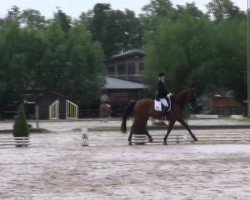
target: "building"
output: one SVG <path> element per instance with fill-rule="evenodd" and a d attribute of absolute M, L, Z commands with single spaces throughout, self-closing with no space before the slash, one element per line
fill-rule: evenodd
<path fill-rule="evenodd" d="M 104 87 L 104 91 L 110 96 L 112 107 L 113 115 L 121 115 L 124 109 L 130 100 L 136 100 L 141 99 L 147 97 L 148 89 L 146 85 L 142 84 L 143 82 L 142 69 L 143 71 L 145 52 L 139 49 L 133 49 L 135 50 L 130 50 L 117 55 L 112 56 L 104 61 L 104 68 L 106 75 L 106 83 Z"/>
<path fill-rule="evenodd" d="M 133 50 L 130 50 L 126 52 L 116 55 L 113 56 L 109 58 L 104 61 L 104 66 L 106 74 L 109 77 L 125 80 L 130 81 L 142 83 L 142 79 L 143 79 L 142 75 L 142 71 L 144 63 L 145 52 L 142 50 L 137 49 Z"/>
<path fill-rule="evenodd" d="M 212 115 L 213 114 L 222 115 L 226 116 L 233 115 L 240 115 L 244 114 L 244 108 L 239 101 L 232 97 L 228 97 L 217 95 L 211 98 Z"/>
<path fill-rule="evenodd" d="M 39 110 L 39 119 L 77 119 L 79 116 L 79 110 L 78 105 L 75 104 L 71 101 L 70 101 L 68 97 L 62 94 L 52 91 L 51 91 L 42 95 L 38 98 L 35 101 L 35 105 L 38 106 Z"/>
<path fill-rule="evenodd" d="M 216 89 L 212 90 L 208 93 L 209 100 L 207 103 L 209 109 L 209 113 L 214 114 L 225 116 L 234 115 L 240 115 L 244 114 L 244 108 L 243 104 L 234 97 L 235 95 L 233 90 L 228 89 L 224 87 L 217 87 Z"/>
<path fill-rule="evenodd" d="M 123 113 L 124 112 L 124 108 L 127 106 L 128 102 L 132 100 L 136 100 L 144 98 L 147 96 L 147 91 L 148 87 L 146 85 L 129 81 L 113 78 L 109 77 L 105 77 L 106 83 L 103 89 L 109 96 L 110 98 L 110 102 L 112 106 L 113 115 L 119 115 Z"/>
<path fill-rule="evenodd" d="M 4 118 L 9 119 L 13 119 L 16 114 L 16 112 L 17 108 L 20 103 L 24 103 L 27 118 L 30 119 L 36 119 L 36 118 L 44 120 L 53 119 L 77 119 L 79 116 L 79 110 L 78 105 L 77 105 L 68 99 L 70 98 L 62 94 L 53 91 L 50 91 L 46 92 L 34 93 L 32 92 L 26 93 L 25 101 L 23 102 L 12 102 L 5 106 L 4 114 Z"/>

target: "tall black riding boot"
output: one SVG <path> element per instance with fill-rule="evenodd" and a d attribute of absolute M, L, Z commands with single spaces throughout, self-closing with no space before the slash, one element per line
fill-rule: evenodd
<path fill-rule="evenodd" d="M 166 105 L 163 109 L 163 114 L 164 118 L 166 118 L 167 119 L 169 115 L 168 112 L 168 107 Z"/>

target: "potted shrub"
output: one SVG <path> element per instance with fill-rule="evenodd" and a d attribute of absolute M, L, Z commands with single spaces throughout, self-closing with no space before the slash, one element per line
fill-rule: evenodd
<path fill-rule="evenodd" d="M 17 112 L 15 117 L 14 128 L 13 135 L 16 142 L 16 147 L 28 146 L 28 142 L 27 137 L 29 137 L 29 128 L 27 122 L 24 106 L 25 105 L 21 104 L 18 107 Z M 26 142 L 21 142 L 22 140 L 25 141 Z M 22 137 L 26 137 L 24 138 L 22 139 Z M 15 137 L 19 137 L 17 138 L 16 139 Z"/>

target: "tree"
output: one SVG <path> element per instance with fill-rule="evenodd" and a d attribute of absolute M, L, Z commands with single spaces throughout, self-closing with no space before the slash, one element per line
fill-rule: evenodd
<path fill-rule="evenodd" d="M 104 39 L 103 48 L 106 56 L 110 56 L 129 50 L 142 47 L 142 43 L 143 31 L 139 19 L 137 19 L 134 12 L 129 10 L 125 10 L 125 12 L 123 12 L 119 10 L 113 10 L 108 13 L 105 26 L 104 33 Z"/>
<path fill-rule="evenodd" d="M 15 101 L 19 101 L 23 100 L 24 96 L 24 92 L 33 88 L 34 84 L 33 77 L 34 63 L 38 62 L 41 58 L 43 50 L 42 42 L 40 37 L 40 33 L 33 30 L 22 29 L 17 21 L 15 20 L 6 19 L 2 29 L 0 29 L 0 53 L 1 57 L 0 64 L 0 80 L 1 85 L 0 94 L 0 103 L 1 101 L 0 115 L 3 116 L 4 106 L 9 103 Z"/>
<path fill-rule="evenodd" d="M 85 29 L 83 25 L 75 22 L 67 33 L 64 32 L 59 24 L 52 24 L 46 28 L 43 34 L 43 41 L 45 50 L 40 62 L 36 65 L 34 73 L 35 73 L 35 79 L 36 87 L 43 91 L 49 90 L 56 91 L 69 96 L 74 100 L 87 104 L 91 103 L 96 98 L 100 95 L 101 89 L 104 83 L 104 79 L 102 65 L 103 54 L 99 43 L 92 41 L 90 36 Z"/>
<path fill-rule="evenodd" d="M 94 5 L 94 9 L 86 13 L 82 13 L 80 19 L 81 17 L 81 22 L 85 25 L 87 29 L 91 34 L 94 39 L 100 42 L 104 51 L 105 56 L 108 57 L 121 52 L 135 48 L 142 48 L 143 36 L 143 29 L 140 20 L 136 17 L 134 12 L 130 10 L 126 9 L 124 12 L 119 10 L 112 10 L 110 4 L 99 4 Z"/>
<path fill-rule="evenodd" d="M 211 2 L 207 4 L 208 12 L 210 15 L 211 13 L 215 20 L 219 21 L 225 19 L 246 19 L 246 13 L 240 10 L 238 6 L 235 6 L 233 2 L 229 0 L 212 0 Z"/>
<path fill-rule="evenodd" d="M 157 18 L 155 34 L 149 31 L 146 33 L 146 57 L 144 74 L 148 83 L 153 87 L 156 76 L 159 71 L 166 71 L 169 89 L 175 92 L 190 87 L 196 86 L 199 92 L 205 92 L 211 89 L 222 87 L 229 89 L 233 89 L 237 97 L 243 101 L 246 97 L 246 79 L 245 75 L 246 67 L 246 28 L 246 21 L 237 19 L 214 21 L 210 19 L 205 15 L 199 15 L 199 17 L 195 17 L 194 12 L 187 7 L 183 7 L 179 13 L 179 17 L 172 21 L 167 18 Z"/>
<path fill-rule="evenodd" d="M 54 23 L 59 24 L 64 32 L 68 32 L 70 29 L 72 21 L 71 17 L 65 14 L 61 9 L 57 8 L 57 12 L 54 13 L 54 19 L 52 20 Z"/>
<path fill-rule="evenodd" d="M 149 84 L 153 85 L 155 79 L 158 72 L 163 71 L 167 72 L 167 78 L 169 82 L 169 86 L 174 91 L 179 91 L 188 87 L 192 87 L 200 79 L 195 79 L 194 77 L 200 67 L 205 64 L 206 58 L 211 55 L 212 46 L 213 44 L 209 28 L 209 19 L 205 17 L 194 21 L 193 15 L 187 12 L 183 12 L 175 22 L 169 21 L 168 18 L 159 18 L 157 24 L 157 28 L 154 35 L 150 32 L 147 33 L 146 54 L 146 60 L 145 75 Z M 203 87 L 204 83 L 199 83 L 199 90 Z"/>
<path fill-rule="evenodd" d="M 91 104 L 93 100 L 98 99 L 101 93 L 103 86 L 105 82 L 104 78 L 103 65 L 103 52 L 99 42 L 92 41 L 84 26 L 80 24 L 76 24 L 71 30 L 69 34 L 69 61 L 70 65 L 68 70 L 70 71 L 68 81 L 63 84 L 64 88 L 68 95 L 72 96 L 76 99 L 81 100 L 81 103 L 86 105 Z M 74 79 L 70 78 L 74 76 Z"/>
<path fill-rule="evenodd" d="M 4 85 L 4 90 L 1 91 L 5 94 L 3 94 L 2 98 L 4 98 L 6 102 L 8 100 L 3 97 L 10 91 L 16 93 L 23 90 L 25 86 L 26 77 L 25 72 L 26 72 L 25 67 L 25 57 L 21 49 L 21 33 L 19 28 L 19 24 L 15 21 L 10 20 L 5 23 L 1 32 L 0 47 L 0 53 L 2 58 L 0 62 L 0 75 L 2 83 L 3 87 Z"/>
<path fill-rule="evenodd" d="M 172 18 L 175 12 L 175 10 L 171 1 L 169 0 L 151 0 L 149 4 L 145 5 L 142 10 L 146 13 L 144 14 L 148 16 L 161 17 L 168 17 L 170 19 Z"/>
<path fill-rule="evenodd" d="M 27 10 L 23 10 L 20 16 L 20 20 L 23 26 L 28 28 L 35 29 L 40 29 L 44 28 L 46 22 L 45 17 L 41 15 L 41 14 L 38 10 L 30 9 L 25 9 Z"/>
<path fill-rule="evenodd" d="M 21 12 L 19 8 L 20 7 L 14 6 L 12 8 L 8 10 L 7 19 L 10 19 L 19 21 L 21 16 Z"/>
<path fill-rule="evenodd" d="M 0 18 L 0 30 L 1 28 L 4 24 L 5 20 L 4 22 L 4 19 Z"/>
<path fill-rule="evenodd" d="M 169 0 L 151 0 L 149 4 L 145 5 L 142 9 L 143 13 L 141 15 L 140 13 L 140 18 L 141 22 L 143 25 L 144 30 L 151 32 L 152 35 L 155 35 L 159 20 L 157 19 L 162 18 L 164 18 L 168 20 L 169 21 L 173 21 L 176 16 L 176 10 L 173 6 L 172 2 Z"/>
<path fill-rule="evenodd" d="M 104 36 L 105 26 L 107 15 L 107 14 L 111 9 L 111 5 L 109 4 L 105 4 L 99 3 L 95 5 L 92 12 L 93 13 L 93 17 L 91 20 L 91 28 L 90 30 L 93 35 L 94 39 L 101 42 L 101 44 L 104 44 Z"/>
<path fill-rule="evenodd" d="M 100 43 L 92 40 L 91 36 L 82 24 L 77 22 L 72 23 L 70 17 L 60 10 L 55 13 L 55 17 L 44 26 L 43 18 L 38 11 L 28 9 L 21 12 L 21 18 L 14 17 L 10 17 L 3 19 L 3 23 L 0 24 L 0 53 L 1 57 L 0 62 L 0 117 L 2 117 L 6 106 L 11 103 L 26 100 L 28 92 L 35 92 L 39 93 L 47 91 L 56 91 L 69 96 L 73 100 L 87 105 L 99 97 L 104 83 L 104 75 L 102 62 L 103 60 L 103 52 Z M 17 14 L 11 14 L 11 16 L 17 16 Z"/>
<path fill-rule="evenodd" d="M 177 5 L 176 14 L 177 15 L 173 18 L 177 19 L 183 15 L 183 14 L 188 13 L 192 16 L 193 16 L 194 21 L 195 20 L 200 19 L 203 17 L 205 17 L 205 14 L 200 10 L 198 8 L 195 4 L 196 3 L 187 3 L 183 6 L 181 5 Z"/>
<path fill-rule="evenodd" d="M 68 64 L 67 62 L 68 58 L 67 53 L 67 44 L 66 33 L 62 29 L 61 25 L 55 23 L 50 25 L 44 29 L 42 37 L 44 48 L 44 52 L 42 52 L 42 56 L 39 62 L 35 63 L 34 78 L 36 85 L 36 87 L 43 91 L 46 90 L 58 91 L 63 93 L 62 89 L 61 89 L 63 81 L 67 80 L 68 72 L 67 68 Z"/>
<path fill-rule="evenodd" d="M 217 81 L 218 85 L 228 88 L 232 89 L 235 93 L 237 98 L 242 99 L 242 100 L 246 99 L 246 76 L 247 56 L 246 58 L 247 52 L 246 48 L 247 43 L 246 39 L 247 33 L 245 28 L 247 25 L 247 21 L 243 20 L 239 22 L 238 20 L 234 20 L 230 22 L 223 21 L 214 25 L 215 27 L 214 29 L 216 34 L 213 39 L 217 41 L 215 48 L 217 49 L 216 56 L 216 60 L 217 62 L 213 65 L 216 71 Z"/>
<path fill-rule="evenodd" d="M 83 24 L 86 28 L 86 29 L 89 33 L 93 32 L 91 30 L 92 18 L 93 12 L 94 11 L 90 10 L 86 12 L 82 12 L 80 16 L 79 17 L 79 23 Z"/>

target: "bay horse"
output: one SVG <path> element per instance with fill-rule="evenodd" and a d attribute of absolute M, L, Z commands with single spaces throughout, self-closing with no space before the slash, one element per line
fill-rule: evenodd
<path fill-rule="evenodd" d="M 111 105 L 106 103 L 101 103 L 103 104 L 100 104 L 99 108 L 99 112 L 100 118 L 105 119 L 105 121 L 109 120 L 107 119 L 110 118 L 111 114 Z"/>
<path fill-rule="evenodd" d="M 139 134 L 146 134 L 148 137 L 150 142 L 154 141 L 152 137 L 148 132 L 146 126 L 147 126 L 147 122 L 150 117 L 157 119 L 161 119 L 163 117 L 163 113 L 160 111 L 155 111 L 154 106 L 154 99 L 142 99 L 132 103 L 126 108 L 123 117 L 121 127 L 121 131 L 124 132 L 127 130 L 126 123 L 128 116 L 132 111 L 133 113 L 134 119 L 133 123 L 128 140 L 130 145 L 132 145 L 132 136 L 134 133 Z M 176 121 L 180 122 L 187 130 L 193 139 L 195 141 L 199 141 L 198 140 L 193 133 L 185 121 L 183 111 L 184 107 L 187 103 L 191 103 L 191 105 L 195 105 L 196 101 L 196 96 L 195 89 L 188 89 L 181 92 L 171 99 L 172 100 L 172 107 L 167 117 L 169 124 L 167 132 L 164 138 L 163 144 L 167 145 L 167 139 Z"/>

